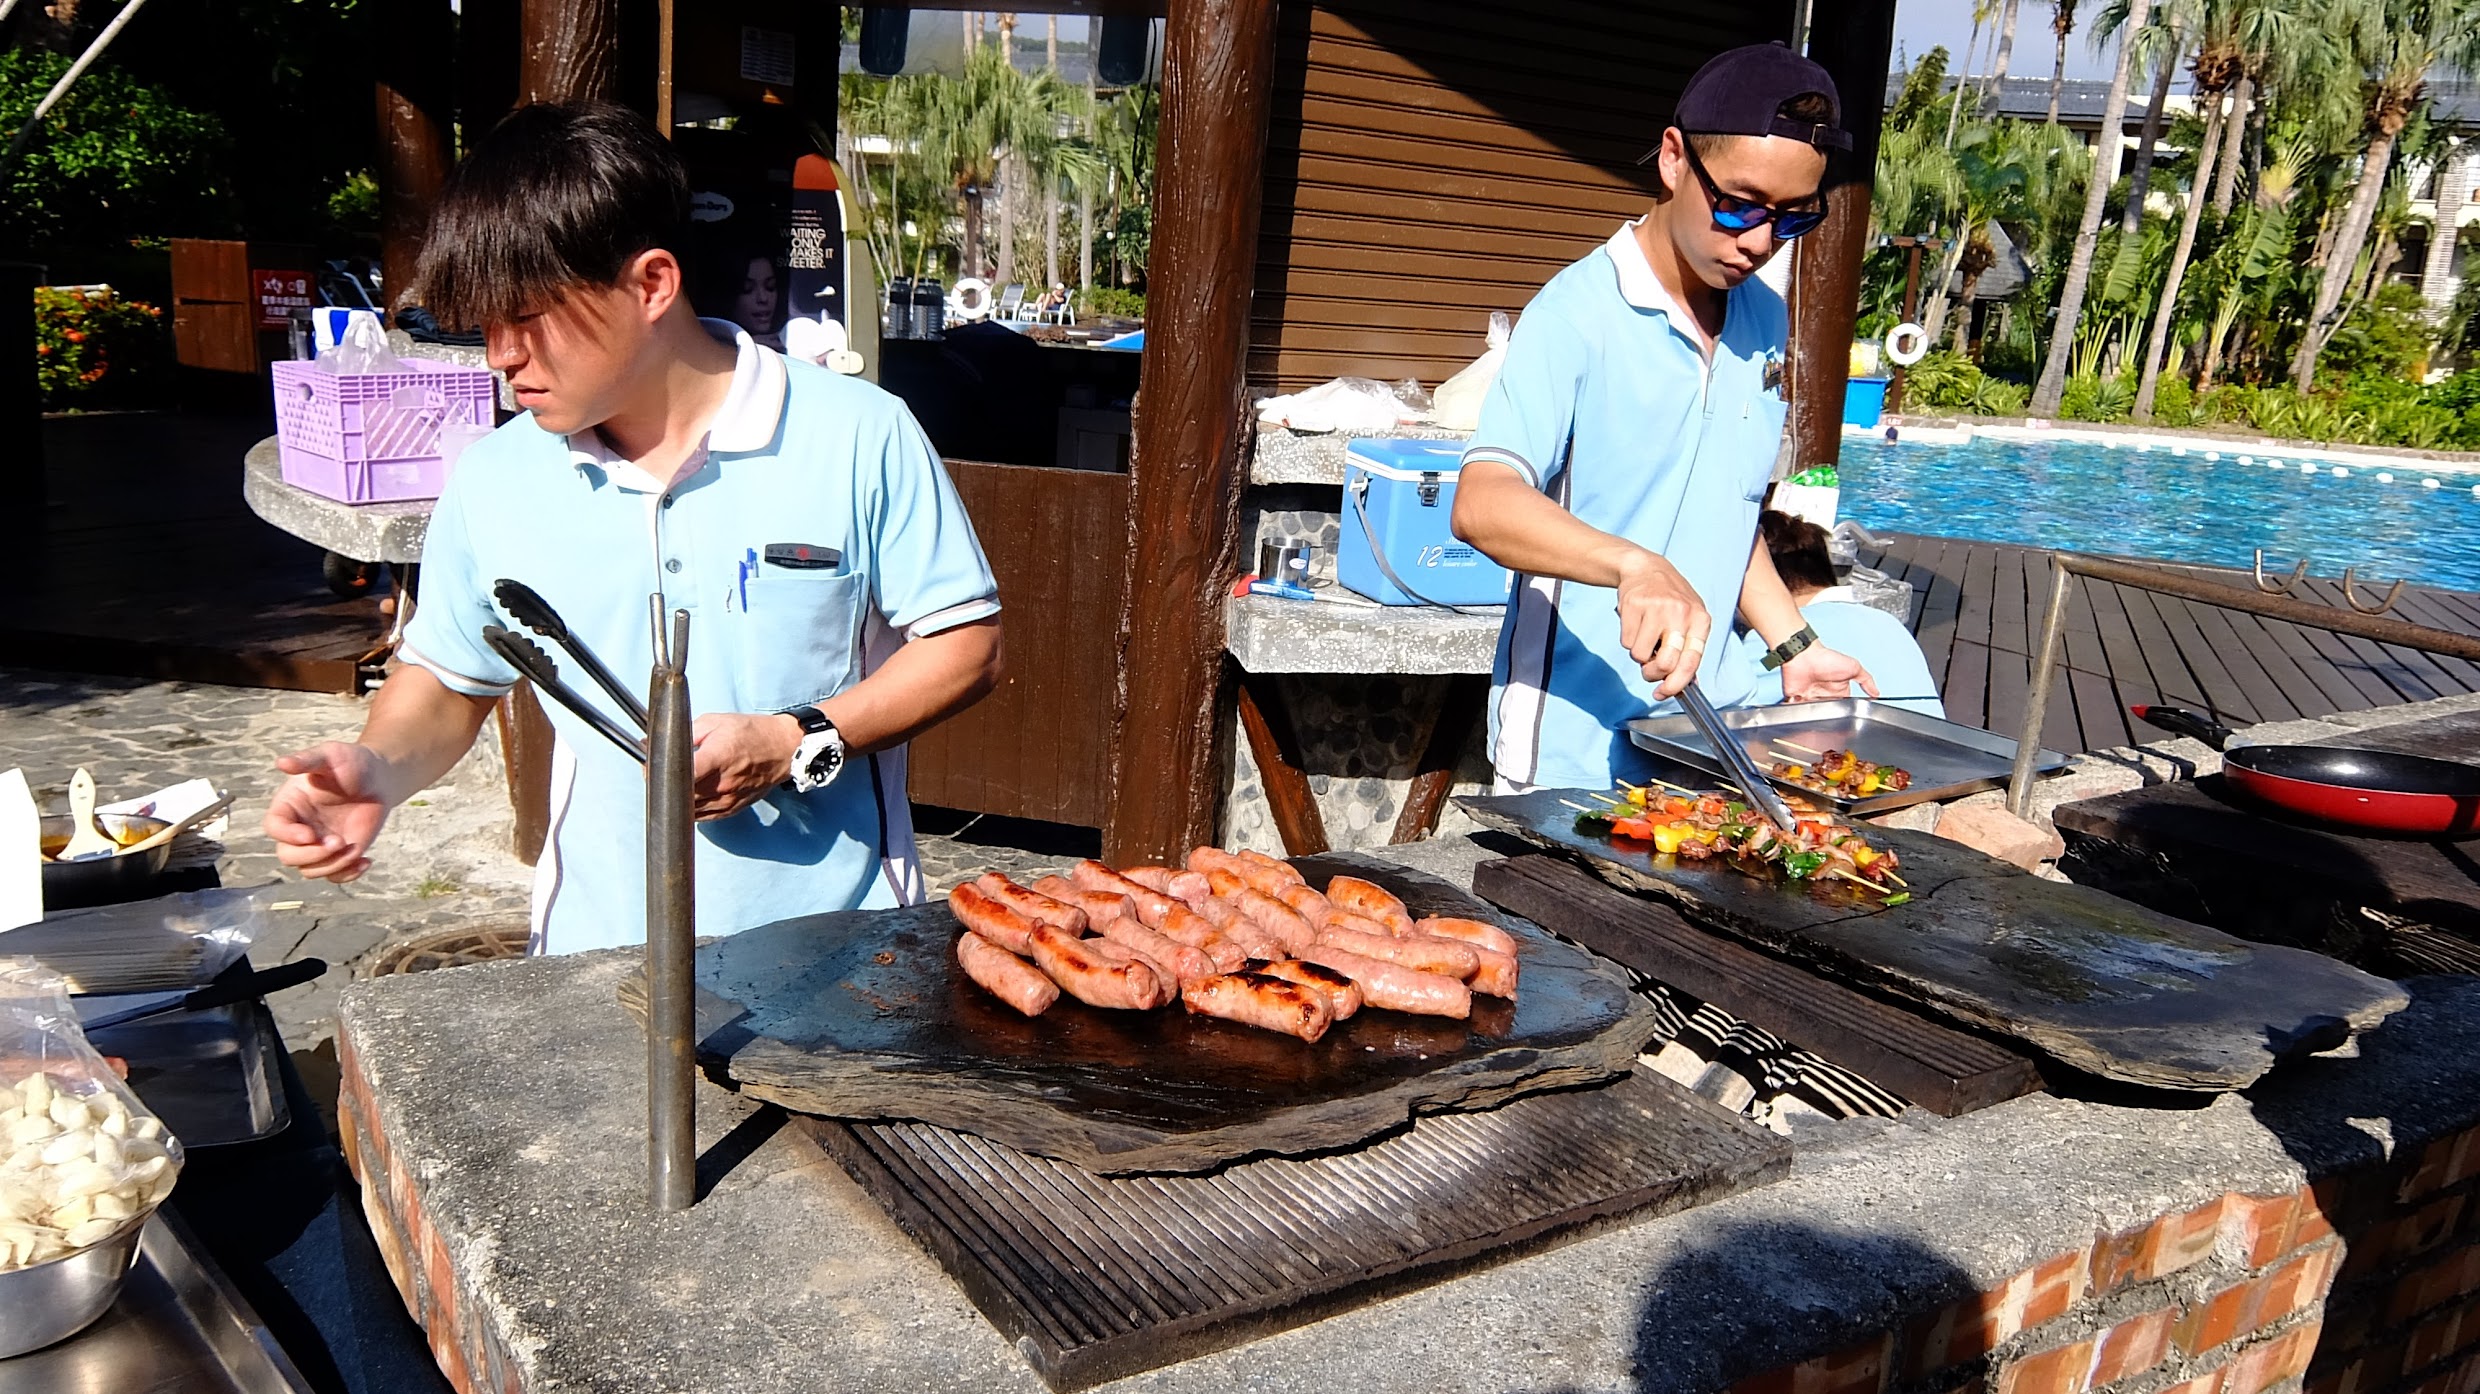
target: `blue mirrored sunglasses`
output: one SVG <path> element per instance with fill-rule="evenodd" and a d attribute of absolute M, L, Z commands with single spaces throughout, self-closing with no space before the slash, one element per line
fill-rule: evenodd
<path fill-rule="evenodd" d="M 1722 192 L 1695 152 L 1693 145 L 1683 140 L 1682 147 L 1691 168 L 1703 186 L 1709 200 L 1713 222 L 1721 231 L 1743 232 L 1771 222 L 1777 240 L 1790 241 L 1817 227 L 1827 217 L 1828 207 L 1823 192 L 1818 193 L 1815 207 L 1795 210 L 1783 209 L 1738 198 Z"/>

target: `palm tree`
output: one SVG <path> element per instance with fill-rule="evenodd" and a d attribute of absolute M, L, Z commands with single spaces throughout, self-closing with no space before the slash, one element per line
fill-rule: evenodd
<path fill-rule="evenodd" d="M 2003 0 L 1999 18 L 1999 32 L 1987 96 L 1987 110 L 1993 116 L 1997 113 L 2003 100 L 2003 89 L 2011 64 L 2011 55 L 2016 34 L 2021 0 Z"/>
<path fill-rule="evenodd" d="M 2074 26 L 2076 0 L 2052 0 L 2053 8 L 2052 26 L 2055 38 L 2055 58 L 2045 124 L 2054 127 L 2058 122 L 2068 51 L 2068 42 Z"/>
<path fill-rule="evenodd" d="M 2107 195 L 2115 179 L 2119 141 L 2115 138 L 2108 118 L 2123 111 L 2134 44 L 2121 39 L 2103 109 L 2105 116 L 2101 145 L 2087 181 L 2085 202 L 2041 373 L 2029 409 L 2034 416 L 2055 417 L 2063 394 L 2067 365 L 2087 290 Z M 2140 32 L 2149 17 L 2151 0 L 2131 0 L 2124 35 Z"/>
<path fill-rule="evenodd" d="M 2305 392 L 2313 386 L 2317 360 L 2340 321 L 2341 304 L 2374 220 L 2400 134 L 2418 104 L 2429 74 L 2440 62 L 2466 68 L 2480 55 L 2480 0 L 2333 0 L 2325 28 L 2339 37 L 2364 83 L 2364 113 L 2369 135 L 2361 157 L 2357 183 L 2337 229 L 2289 372 L 2294 389 Z"/>
<path fill-rule="evenodd" d="M 2252 311 L 2262 318 L 2286 287 L 2294 269 L 2292 259 L 2299 194 L 2314 153 L 2307 141 L 2294 134 L 2286 136 L 2256 179 L 2253 200 L 2239 224 L 2227 234 L 2214 259 L 2217 274 L 2210 289 L 2217 308 L 2205 340 L 2205 350 L 2196 385 L 2200 393 L 2213 387 L 2223 363 L 2230 334 L 2243 312 Z"/>
<path fill-rule="evenodd" d="M 2133 234 L 2141 223 L 2164 122 L 2164 113 L 2174 75 L 2183 54 L 2186 37 L 2185 25 L 2175 22 L 2162 22 L 2159 18 L 2136 37 L 2142 51 L 2142 60 L 2152 65 L 2152 86 L 2121 218 L 2121 233 Z"/>
<path fill-rule="evenodd" d="M 2218 153 L 2220 128 L 2224 118 L 2223 104 L 2217 95 L 2207 111 L 2203 138 L 2197 144 L 2196 167 L 2190 178 L 2180 230 L 2156 311 L 2132 415 L 2139 422 L 2151 421 L 2159 377 L 2166 356 L 2172 323 L 2188 263 L 2193 252 L 2213 164 Z"/>
<path fill-rule="evenodd" d="M 1972 17 L 1973 22 L 1965 56 L 1965 65 L 1954 86 L 1945 138 L 1946 145 L 1951 146 L 1955 139 L 1966 88 L 1969 84 L 1972 70 L 1972 63 L 1978 52 L 1982 28 L 1992 16 L 1991 0 L 1975 0 Z"/>

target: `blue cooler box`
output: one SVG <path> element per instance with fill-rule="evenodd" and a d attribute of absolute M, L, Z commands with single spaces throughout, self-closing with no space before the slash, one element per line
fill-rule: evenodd
<path fill-rule="evenodd" d="M 1509 596 L 1509 571 L 1454 537 L 1449 525 L 1463 444 L 1452 440 L 1374 438 L 1353 441 L 1348 448 L 1337 575 L 1342 586 L 1385 605 L 1503 605 Z M 1387 578 L 1378 561 L 1380 553 L 1399 579 L 1419 594 L 1410 594 Z"/>

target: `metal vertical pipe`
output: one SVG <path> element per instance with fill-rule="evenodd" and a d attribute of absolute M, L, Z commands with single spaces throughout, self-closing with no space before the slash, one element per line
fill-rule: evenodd
<path fill-rule="evenodd" d="M 649 1138 L 649 1197 L 657 1212 L 676 1212 L 689 1208 L 695 1200 L 694 1035 L 694 844 L 692 790 L 694 752 L 686 674 L 689 617 L 685 611 L 674 612 L 669 645 L 662 643 L 660 597 L 654 616 L 658 639 L 648 702 L 646 953 Z"/>
<path fill-rule="evenodd" d="M 2008 788 L 2008 808 L 2016 817 L 2029 819 L 2034 769 L 2040 748 L 2040 738 L 2053 685 L 2057 653 L 2063 629 L 2071 577 L 2063 557 L 2053 552 L 2050 558 L 2053 581 L 2041 636 L 2033 660 L 2028 710 L 2019 740 Z"/>

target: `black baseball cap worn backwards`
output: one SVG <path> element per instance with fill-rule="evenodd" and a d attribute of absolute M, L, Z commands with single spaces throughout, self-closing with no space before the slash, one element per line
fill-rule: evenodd
<path fill-rule="evenodd" d="M 1825 68 L 1778 42 L 1730 49 L 1711 58 L 1692 76 L 1680 96 L 1672 124 L 1687 135 L 1777 136 L 1809 143 L 1821 149 L 1850 151 L 1853 137 L 1840 127 L 1839 91 Z M 1815 123 L 1783 116 L 1779 111 L 1785 103 L 1813 93 L 1827 102 L 1827 120 Z"/>

